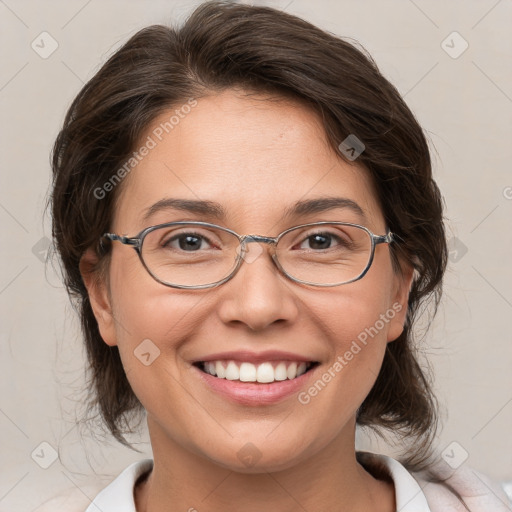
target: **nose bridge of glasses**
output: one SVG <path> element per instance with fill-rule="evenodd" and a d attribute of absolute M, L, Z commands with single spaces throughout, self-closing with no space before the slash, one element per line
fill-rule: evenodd
<path fill-rule="evenodd" d="M 277 238 L 263 236 L 255 235 L 245 235 L 241 237 L 241 243 L 244 244 L 254 242 L 258 242 L 270 244 L 274 244 L 277 242 Z"/>
<path fill-rule="evenodd" d="M 255 235 L 245 235 L 240 238 L 240 252 L 239 254 L 244 261 L 251 263 L 257 259 L 263 252 L 263 247 L 259 244 L 264 243 L 271 245 L 271 253 L 274 258 L 274 249 L 277 242 L 277 238 Z M 252 242 L 258 242 L 251 250 L 246 245 Z"/>

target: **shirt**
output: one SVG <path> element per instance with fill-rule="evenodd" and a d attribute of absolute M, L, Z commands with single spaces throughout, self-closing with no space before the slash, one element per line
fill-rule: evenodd
<path fill-rule="evenodd" d="M 384 472 L 393 482 L 395 490 L 396 512 L 468 512 L 512 512 L 512 500 L 504 491 L 511 484 L 498 484 L 490 480 L 485 476 L 464 465 L 453 471 L 443 461 L 433 469 L 435 474 L 446 479 L 444 483 L 434 483 L 418 474 L 412 474 L 399 462 L 391 457 L 365 452 L 357 452 L 358 461 L 367 469 L 375 468 L 380 473 Z M 153 459 L 144 459 L 130 465 L 95 497 L 89 506 L 84 505 L 84 495 L 77 492 L 75 497 L 78 498 L 76 502 L 72 500 L 61 501 L 51 500 L 33 512 L 57 512 L 61 510 L 68 512 L 136 512 L 134 497 L 135 483 L 153 468 Z M 77 504 L 81 500 L 81 505 Z"/>

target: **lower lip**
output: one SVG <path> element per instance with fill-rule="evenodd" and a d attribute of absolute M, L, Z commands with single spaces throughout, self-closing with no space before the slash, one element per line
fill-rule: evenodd
<path fill-rule="evenodd" d="M 262 383 L 244 382 L 215 377 L 203 371 L 194 365 L 192 368 L 198 372 L 199 376 L 205 384 L 216 392 L 231 400 L 240 404 L 253 406 L 273 404 L 299 392 L 305 385 L 311 375 L 316 370 L 316 366 L 295 379 L 280 381 L 275 381 L 272 383 Z"/>

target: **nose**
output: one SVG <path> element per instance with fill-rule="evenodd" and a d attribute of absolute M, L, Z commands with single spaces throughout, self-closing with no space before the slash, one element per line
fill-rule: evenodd
<path fill-rule="evenodd" d="M 264 329 L 274 324 L 281 324 L 285 322 L 292 322 L 298 317 L 298 299 L 296 293 L 293 289 L 295 285 L 282 275 L 274 263 L 269 252 L 269 246 L 265 243 L 259 243 L 252 239 L 251 243 L 247 243 L 243 254 L 242 263 L 236 274 L 219 289 L 222 296 L 218 310 L 219 316 L 224 323 L 237 323 L 246 325 L 250 330 L 256 331 Z"/>

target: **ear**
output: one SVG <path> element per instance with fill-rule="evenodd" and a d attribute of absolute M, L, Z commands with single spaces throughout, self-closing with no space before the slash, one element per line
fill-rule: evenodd
<path fill-rule="evenodd" d="M 391 306 L 389 310 L 389 316 L 394 314 L 389 323 L 389 327 L 387 335 L 387 341 L 390 342 L 395 340 L 401 335 L 403 331 L 408 309 L 408 299 L 413 280 L 414 270 L 410 264 L 405 264 L 401 263 L 401 271 L 395 275 L 395 286 L 391 299 Z"/>
<path fill-rule="evenodd" d="M 93 249 L 89 249 L 81 256 L 79 267 L 80 272 L 88 293 L 90 303 L 97 322 L 101 336 L 107 345 L 113 346 L 117 345 L 115 329 L 115 324 L 106 276 L 101 276 L 97 267 L 98 257 Z"/>

